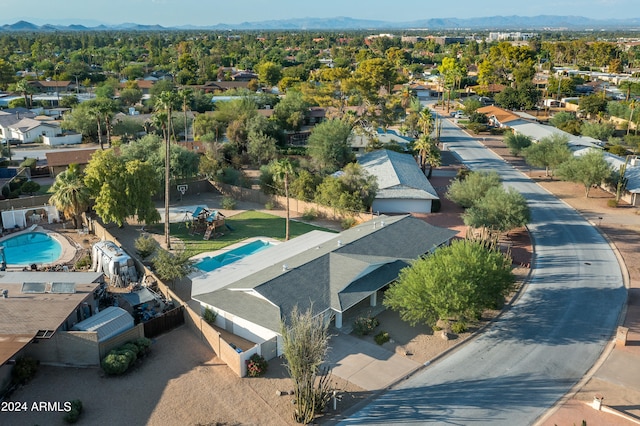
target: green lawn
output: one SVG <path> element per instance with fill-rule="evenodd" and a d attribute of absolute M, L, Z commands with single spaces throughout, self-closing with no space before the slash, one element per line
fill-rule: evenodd
<path fill-rule="evenodd" d="M 205 252 L 217 250 L 251 237 L 261 236 L 284 240 L 285 234 L 285 218 L 255 211 L 249 211 L 230 217 L 226 218 L 226 222 L 234 231 L 223 228 L 224 235 L 204 241 L 202 234 L 190 235 L 190 231 L 183 224 L 171 223 L 171 235 L 180 239 L 185 243 L 186 249 L 190 256 Z M 290 221 L 290 234 L 291 238 L 316 230 L 336 232 L 328 229 L 294 221 Z M 160 233 L 164 232 L 161 224 L 153 226 Z"/>

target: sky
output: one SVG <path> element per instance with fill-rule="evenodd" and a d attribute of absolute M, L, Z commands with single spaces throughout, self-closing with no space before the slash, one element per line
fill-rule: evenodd
<path fill-rule="evenodd" d="M 150 25 L 157 24 L 165 26 L 233 24 L 295 18 L 316 17 L 320 18 L 343 17 L 401 22 L 432 18 L 461 18 L 516 15 L 525 16 L 548 15 L 568 15 L 599 19 L 624 18 L 640 18 L 640 0 L 538 0 L 525 2 L 516 0 L 455 0 L 447 2 L 432 0 L 404 0 L 400 1 L 376 0 L 184 0 L 65 0 L 58 1 L 44 0 L 0 0 L 0 24 L 10 24 L 23 20 L 39 25 L 47 23 L 67 25 L 73 23 L 87 25 L 133 23 Z"/>

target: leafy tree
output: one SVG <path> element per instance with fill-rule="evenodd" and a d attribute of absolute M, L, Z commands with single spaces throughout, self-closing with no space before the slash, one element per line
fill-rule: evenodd
<path fill-rule="evenodd" d="M 13 83 L 15 77 L 15 71 L 13 65 L 5 60 L 0 58 L 0 89 L 6 89 L 9 84 Z"/>
<path fill-rule="evenodd" d="M 156 254 L 152 260 L 155 273 L 163 280 L 167 280 L 172 283 L 187 276 L 194 271 L 193 261 L 189 257 L 188 252 L 183 252 L 178 254 L 174 254 L 162 249 L 157 249 Z"/>
<path fill-rule="evenodd" d="M 34 181 L 30 180 L 26 182 L 20 187 L 20 191 L 24 194 L 27 194 L 32 195 L 40 190 L 41 186 L 40 184 Z"/>
<path fill-rule="evenodd" d="M 373 58 L 360 61 L 356 70 L 353 75 L 353 83 L 361 92 L 364 97 L 374 101 L 378 99 L 378 93 L 381 87 L 386 88 L 388 92 L 397 79 L 397 72 L 394 64 L 385 59 L 377 58 Z"/>
<path fill-rule="evenodd" d="M 296 178 L 291 183 L 290 188 L 290 192 L 295 199 L 306 201 L 311 201 L 314 199 L 317 187 L 322 182 L 322 178 L 316 174 L 312 173 L 309 170 L 301 169 Z"/>
<path fill-rule="evenodd" d="M 477 320 L 485 309 L 501 307 L 514 282 L 514 277 L 511 271 L 511 259 L 495 249 L 488 249 L 484 243 L 466 240 L 455 240 L 448 246 L 437 249 L 433 254 L 415 261 L 411 266 L 400 271 L 398 279 L 385 294 L 384 305 L 400 313 L 401 318 L 413 325 L 423 323 L 433 327 L 438 320 Z"/>
<path fill-rule="evenodd" d="M 64 115 L 61 127 L 65 129 L 73 130 L 81 134 L 85 137 L 95 137 L 97 134 L 97 119 L 90 113 L 91 103 L 87 102 L 83 102 L 77 106 L 70 112 Z"/>
<path fill-rule="evenodd" d="M 367 211 L 370 209 L 378 189 L 376 177 L 368 174 L 358 163 L 351 163 L 346 166 L 342 175 L 338 177 L 327 176 L 317 188 L 315 199 L 318 203 L 344 211 L 358 212 Z"/>
<path fill-rule="evenodd" d="M 303 124 L 308 112 L 309 105 L 304 98 L 301 92 L 293 90 L 289 90 L 286 95 L 274 108 L 274 118 L 280 123 L 281 127 L 287 130 L 298 131 Z"/>
<path fill-rule="evenodd" d="M 314 127 L 309 138 L 308 145 L 308 152 L 316 169 L 331 173 L 341 168 L 354 158 L 349 142 L 351 134 L 351 127 L 346 121 L 333 119 L 325 121 Z"/>
<path fill-rule="evenodd" d="M 137 120 L 131 117 L 126 117 L 117 120 L 113 125 L 112 131 L 113 135 L 120 136 L 123 142 L 128 142 L 129 140 L 137 138 L 139 133 L 144 132 L 144 126 Z"/>
<path fill-rule="evenodd" d="M 457 179 L 452 182 L 448 189 L 446 196 L 448 199 L 466 208 L 471 207 L 486 194 L 490 188 L 500 186 L 500 178 L 497 172 L 471 172 L 463 179 Z"/>
<path fill-rule="evenodd" d="M 590 150 L 589 152 L 577 157 L 573 157 L 559 166 L 557 172 L 558 176 L 563 180 L 583 184 L 586 197 L 588 198 L 590 190 L 593 186 L 598 185 L 610 177 L 612 170 L 604 157 L 604 153 L 599 150 Z"/>
<path fill-rule="evenodd" d="M 76 95 L 67 95 L 69 96 L 64 96 L 60 98 L 59 102 L 59 106 L 63 108 L 72 108 L 76 107 L 79 103 L 79 101 Z"/>
<path fill-rule="evenodd" d="M 597 139 L 601 141 L 607 141 L 615 132 L 615 125 L 612 123 L 598 123 L 584 122 L 581 127 L 581 135 L 588 136 Z"/>
<path fill-rule="evenodd" d="M 287 320 L 281 322 L 281 331 L 283 346 L 283 354 L 287 362 L 286 366 L 294 385 L 295 404 L 294 413 L 294 420 L 299 423 L 306 424 L 313 422 L 317 414 L 322 411 L 329 400 L 331 390 L 328 386 L 328 382 L 321 380 L 319 385 L 316 389 L 316 382 L 328 348 L 329 336 L 327 326 L 324 322 L 322 316 L 314 316 L 312 306 L 306 312 L 300 312 L 296 305 L 288 316 Z"/>
<path fill-rule="evenodd" d="M 62 213 L 65 218 L 73 220 L 76 229 L 81 227 L 82 221 L 80 216 L 82 212 L 86 210 L 90 204 L 90 195 L 89 190 L 84 182 L 82 173 L 79 169 L 77 164 L 70 164 L 66 170 L 57 175 L 53 184 L 48 191 L 51 195 L 49 202 L 57 208 Z"/>
<path fill-rule="evenodd" d="M 561 164 L 566 161 L 572 156 L 567 144 L 569 138 L 565 135 L 555 134 L 542 139 L 537 143 L 535 143 L 523 150 L 523 155 L 528 165 L 535 167 L 545 167 L 545 176 L 553 175 L 553 171 Z"/>
<path fill-rule="evenodd" d="M 260 131 L 250 131 L 248 137 L 248 145 L 247 152 L 255 164 L 264 164 L 276 157 L 277 151 L 276 140 L 273 138 Z"/>
<path fill-rule="evenodd" d="M 122 103 L 127 106 L 131 106 L 137 104 L 142 98 L 143 94 L 140 89 L 136 87 L 137 88 L 127 88 L 120 91 L 119 98 Z"/>
<path fill-rule="evenodd" d="M 157 192 L 158 184 L 154 170 L 148 163 L 137 160 L 127 161 L 121 156 L 117 156 L 112 149 L 95 152 L 85 170 L 84 182 L 95 201 L 94 209 L 104 222 L 115 222 L 121 227 L 128 217 L 136 216 L 138 221 L 150 224 L 160 221 L 160 216 L 154 205 L 151 197 Z"/>
<path fill-rule="evenodd" d="M 272 86 L 276 86 L 280 80 L 282 75 L 282 67 L 274 62 L 269 61 L 265 61 L 257 65 L 256 68 L 260 82 L 266 85 Z"/>
<path fill-rule="evenodd" d="M 580 98 L 579 105 L 579 111 L 585 114 L 589 117 L 596 115 L 600 112 L 605 112 L 607 107 L 607 101 L 601 95 L 597 94 L 593 94 Z"/>
<path fill-rule="evenodd" d="M 531 138 L 525 135 L 510 132 L 505 136 L 504 141 L 507 146 L 510 150 L 511 154 L 515 156 L 519 156 L 522 150 L 530 146 L 532 142 Z"/>
<path fill-rule="evenodd" d="M 506 232 L 519 227 L 525 226 L 530 220 L 530 212 L 525 198 L 513 188 L 506 190 L 501 186 L 496 186 L 488 189 L 485 195 L 481 198 L 471 207 L 464 212 L 463 217 L 465 225 L 471 226 L 476 228 L 485 227 L 498 232 Z"/>
<path fill-rule="evenodd" d="M 554 126 L 562 130 L 572 134 L 579 134 L 578 130 L 581 126 L 581 121 L 574 114 L 565 111 L 561 111 L 552 116 L 549 122 Z"/>

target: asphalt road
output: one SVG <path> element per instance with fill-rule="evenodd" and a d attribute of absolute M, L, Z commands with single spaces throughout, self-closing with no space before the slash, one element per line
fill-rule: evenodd
<path fill-rule="evenodd" d="M 620 267 L 612 250 L 597 230 L 574 210 L 558 200 L 445 119 L 441 140 L 473 170 L 495 170 L 500 174 L 505 184 L 514 187 L 526 197 L 532 210 L 532 221 L 529 228 L 535 244 L 535 254 L 531 280 L 515 304 L 483 333 L 450 355 L 436 362 L 388 391 L 341 424 L 348 425 L 373 424 L 522 425 L 532 424 L 575 385 L 596 361 L 611 338 L 626 297 Z"/>

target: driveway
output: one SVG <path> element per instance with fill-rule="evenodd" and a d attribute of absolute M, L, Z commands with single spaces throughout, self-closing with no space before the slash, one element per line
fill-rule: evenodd
<path fill-rule="evenodd" d="M 359 387 L 369 391 L 375 391 L 385 389 L 403 379 L 421 367 L 423 365 L 408 358 L 392 352 L 378 345 L 367 342 L 354 336 L 342 333 L 338 333 L 331 338 L 329 344 L 330 348 L 326 362 L 332 369 L 332 375 L 342 378 Z"/>

